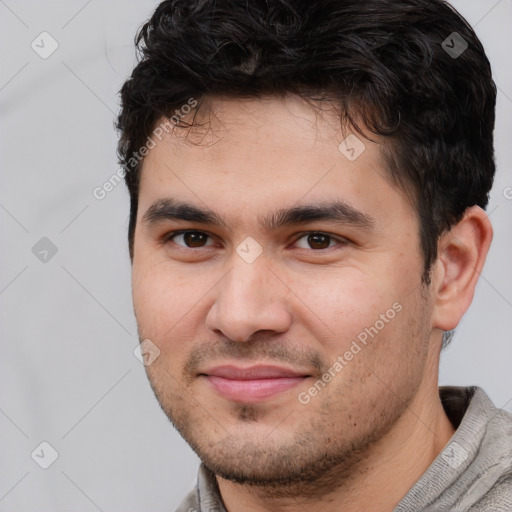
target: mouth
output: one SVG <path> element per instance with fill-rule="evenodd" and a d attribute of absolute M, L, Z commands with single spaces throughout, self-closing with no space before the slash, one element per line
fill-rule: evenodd
<path fill-rule="evenodd" d="M 264 401 L 291 389 L 300 384 L 312 375 L 303 372 L 277 366 L 259 365 L 248 367 L 240 367 L 228 365 L 214 367 L 198 375 L 205 378 L 213 390 L 228 400 L 243 403 L 255 403 Z"/>

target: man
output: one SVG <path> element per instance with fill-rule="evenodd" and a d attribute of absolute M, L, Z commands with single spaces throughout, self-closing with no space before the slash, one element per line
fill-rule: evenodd
<path fill-rule="evenodd" d="M 197 486 L 185 499 L 178 511 L 512 511 L 512 422 L 509 413 L 496 409 L 481 388 L 437 388 L 440 350 L 468 308 L 492 238 L 492 228 L 484 211 L 494 176 L 493 141 L 495 90 L 488 60 L 474 32 L 450 6 L 440 0 L 207 1 L 173 0 L 161 3 L 138 37 L 142 58 L 122 90 L 119 152 L 131 198 L 129 240 L 133 269 L 133 301 L 148 377 L 162 409 L 202 460 Z"/>

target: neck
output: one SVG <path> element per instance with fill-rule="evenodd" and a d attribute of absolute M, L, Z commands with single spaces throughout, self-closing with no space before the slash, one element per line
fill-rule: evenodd
<path fill-rule="evenodd" d="M 275 489 L 237 484 L 217 477 L 220 491 L 227 511 L 231 512 L 243 509 L 246 512 L 287 512 L 307 510 L 313 512 L 337 512 L 341 510 L 348 512 L 392 511 L 408 491 L 427 469 L 448 442 L 454 432 L 453 426 L 445 413 L 439 398 L 436 375 L 435 381 L 430 383 L 429 387 L 421 386 L 419 391 L 403 415 L 386 435 L 375 443 L 348 475 L 344 472 L 340 475 L 332 474 L 327 477 L 332 484 L 329 491 L 321 496 L 313 497 L 310 489 L 306 490 L 305 486 L 298 487 L 291 498 L 289 490 L 278 497 Z"/>

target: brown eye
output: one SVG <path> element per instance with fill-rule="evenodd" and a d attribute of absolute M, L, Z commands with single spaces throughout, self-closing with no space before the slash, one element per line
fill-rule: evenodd
<path fill-rule="evenodd" d="M 312 249 L 324 249 L 329 247 L 331 242 L 331 236 L 319 233 L 314 233 L 307 236 L 307 240 L 309 245 Z"/>
<path fill-rule="evenodd" d="M 295 241 L 295 246 L 301 249 L 311 249 L 319 251 L 333 247 L 337 245 L 341 247 L 346 245 L 348 241 L 341 237 L 335 237 L 331 235 L 325 233 L 319 232 L 311 232 L 305 234 L 299 238 Z"/>
<path fill-rule="evenodd" d="M 206 242 L 208 237 L 206 234 L 198 232 L 186 232 L 183 237 L 186 244 L 190 247 L 202 247 Z"/>
<path fill-rule="evenodd" d="M 209 235 L 203 232 L 197 231 L 184 231 L 186 232 L 177 233 L 167 238 L 167 240 L 172 241 L 177 245 L 182 247 L 195 248 L 199 248 L 211 245 L 213 244 L 209 243 Z"/>

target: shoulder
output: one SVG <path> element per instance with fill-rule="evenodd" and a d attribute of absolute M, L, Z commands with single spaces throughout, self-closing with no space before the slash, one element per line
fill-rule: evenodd
<path fill-rule="evenodd" d="M 510 512 L 512 508 L 512 414 L 504 409 L 497 408 L 482 389 L 476 387 L 475 394 L 476 411 L 466 421 L 478 422 L 481 417 L 484 421 L 481 427 L 482 432 L 474 462 L 471 468 L 475 478 L 465 494 L 463 501 L 468 504 L 471 512 Z"/>
<path fill-rule="evenodd" d="M 492 510 L 494 512 L 510 512 L 512 509 L 512 472 L 509 468 L 509 471 L 500 477 L 484 496 L 483 496 L 470 508 L 470 512 L 487 512 Z"/>

